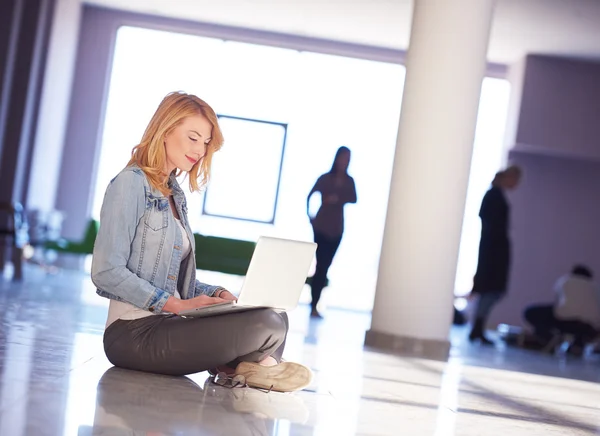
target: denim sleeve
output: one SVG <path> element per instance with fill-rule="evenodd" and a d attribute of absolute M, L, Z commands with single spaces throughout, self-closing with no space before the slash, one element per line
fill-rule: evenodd
<path fill-rule="evenodd" d="M 197 280 L 196 279 L 195 286 L 195 294 L 196 296 L 200 295 L 204 295 L 213 296 L 217 290 L 224 289 L 223 287 L 219 286 L 211 285 L 203 283 Z"/>
<path fill-rule="evenodd" d="M 142 218 L 145 210 L 145 195 L 144 176 L 133 171 L 125 171 L 120 174 L 110 183 L 105 195 L 101 211 L 99 231 L 94 246 L 91 277 L 94 284 L 97 288 L 121 298 L 135 306 L 156 313 L 161 312 L 170 294 L 163 290 L 155 287 L 147 281 L 140 278 L 127 267 L 130 255 L 130 248 L 135 235 L 138 224 Z"/>

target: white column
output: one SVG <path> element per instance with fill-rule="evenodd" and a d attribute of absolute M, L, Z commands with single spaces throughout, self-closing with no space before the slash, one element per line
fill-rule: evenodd
<path fill-rule="evenodd" d="M 449 350 L 448 336 L 452 318 L 456 266 L 481 86 L 486 71 L 486 56 L 494 4 L 494 0 L 415 0 L 410 43 L 406 61 L 407 70 L 387 214 L 371 328 L 366 337 L 366 345 L 391 349 L 408 354 L 445 359 Z"/>
<path fill-rule="evenodd" d="M 31 187 L 28 192 L 27 207 L 31 209 L 39 209 L 43 211 L 48 211 L 54 209 L 58 188 L 63 153 L 63 148 L 69 112 L 71 93 L 79 36 L 80 24 L 83 7 L 80 0 L 56 0 L 55 7 L 49 43 L 36 132 L 29 183 Z"/>

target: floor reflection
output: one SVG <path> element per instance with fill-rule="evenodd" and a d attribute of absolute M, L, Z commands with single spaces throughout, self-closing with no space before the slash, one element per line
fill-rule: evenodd
<path fill-rule="evenodd" d="M 28 268 L 25 282 L 16 284 L 0 281 L 0 435 L 16 436 L 163 435 L 367 435 L 432 435 L 437 436 L 496 435 L 597 435 L 600 425 L 600 361 L 557 358 L 520 350 L 473 347 L 464 341 L 466 331 L 454 329 L 452 357 L 448 363 L 407 359 L 362 349 L 364 334 L 370 323 L 369 314 L 330 310 L 323 321 L 313 322 L 308 316 L 308 307 L 302 306 L 290 315 L 290 333 L 284 358 L 304 362 L 314 370 L 315 380 L 305 391 L 293 394 L 266 393 L 250 389 L 229 389 L 212 384 L 206 372 L 187 377 L 168 377 L 113 368 L 104 355 L 101 339 L 108 305 L 96 295 L 87 275 L 65 270 L 53 277 Z"/>
<path fill-rule="evenodd" d="M 98 383 L 94 421 L 92 435 L 99 435 L 141 434 L 218 434 L 262 436 L 281 434 L 275 431 L 279 419 L 302 423 L 307 421 L 308 411 L 299 397 L 281 394 L 270 394 L 250 389 L 229 389 L 214 385 L 208 377 L 202 387 L 187 377 L 173 377 L 154 375 L 114 368 L 110 368 L 104 374 Z"/>

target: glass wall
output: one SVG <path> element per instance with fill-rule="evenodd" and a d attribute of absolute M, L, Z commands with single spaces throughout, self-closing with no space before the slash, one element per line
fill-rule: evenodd
<path fill-rule="evenodd" d="M 507 118 L 510 93 L 510 85 L 507 80 L 491 78 L 486 78 L 483 82 L 479 108 L 476 132 L 467 195 L 455 285 L 455 295 L 462 296 L 470 293 L 476 268 L 481 227 L 479 216 L 479 210 L 482 199 L 488 189 L 495 174 L 501 167 L 505 159 L 504 135 Z"/>
<path fill-rule="evenodd" d="M 131 150 L 140 140 L 146 126 L 161 99 L 169 92 L 180 90 L 195 94 L 208 102 L 222 118 L 226 142 L 222 151 L 215 156 L 213 191 L 209 185 L 206 203 L 203 194 L 188 194 L 190 221 L 195 232 L 254 241 L 262 234 L 296 239 L 312 240 L 312 233 L 306 213 L 306 196 L 319 176 L 330 169 L 336 149 L 343 144 L 353 151 L 349 172 L 356 181 L 358 203 L 346 206 L 346 232 L 329 274 L 330 285 L 324 293 L 323 301 L 326 305 L 358 310 L 371 310 L 373 302 L 402 95 L 405 70 L 401 65 L 242 43 L 133 27 L 121 27 L 118 32 L 112 69 L 93 211 L 97 218 L 107 183 L 127 164 Z M 506 110 L 507 86 L 488 85 L 496 79 L 485 79 L 479 120 L 487 120 L 485 126 L 479 129 L 473 167 L 482 169 L 471 173 L 478 189 L 469 191 L 468 213 L 472 215 L 470 204 L 478 201 L 483 178 L 487 186 L 492 175 L 482 174 L 495 165 L 491 159 L 502 151 L 496 148 L 503 136 L 504 122 L 498 113 Z M 241 284 L 241 278 L 200 271 L 200 280 L 235 288 Z M 461 260 L 467 267 L 459 268 L 463 273 L 472 267 L 472 256 L 461 254 Z M 254 124 L 241 125 L 235 119 L 253 120 Z M 468 238 L 470 248 L 476 231 L 469 231 Z M 301 301 L 309 301 L 308 288 Z M 264 183 L 272 184 L 267 190 Z"/>
<path fill-rule="evenodd" d="M 133 146 L 138 143 L 148 122 L 161 99 L 170 91 L 181 90 L 196 94 L 208 102 L 219 114 L 285 125 L 287 130 L 274 221 L 271 225 L 261 214 L 255 221 L 202 214 L 204 202 L 202 194 L 188 195 L 190 220 L 196 232 L 254 241 L 262 234 L 307 240 L 312 240 L 312 231 L 306 213 L 306 197 L 318 177 L 330 168 L 335 152 L 341 144 L 352 148 L 353 156 L 349 171 L 357 185 L 358 203 L 346 208 L 346 233 L 330 273 L 331 287 L 324 293 L 324 303 L 367 311 L 372 306 L 404 80 L 404 67 L 399 65 L 276 48 L 131 27 L 121 27 L 118 32 L 110 84 L 93 215 L 98 216 L 105 188 L 109 181 L 126 164 Z M 219 165 L 219 155 L 215 156 L 214 178 L 216 191 L 208 194 L 212 210 L 229 211 L 231 216 L 254 217 L 253 205 L 265 211 L 273 201 L 273 191 L 262 188 L 263 173 L 279 170 L 270 157 L 254 151 L 261 137 L 249 132 L 246 138 L 240 137 L 238 127 L 226 121 L 223 125 L 226 140 L 222 153 L 223 161 L 232 162 L 236 157 L 227 151 L 229 136 L 232 149 L 239 153 L 236 166 Z M 233 211 L 227 203 L 234 193 L 218 196 L 225 189 L 222 178 L 249 187 L 246 198 L 253 201 L 237 205 Z M 202 272 L 201 279 L 234 287 L 240 285 L 237 278 Z"/>

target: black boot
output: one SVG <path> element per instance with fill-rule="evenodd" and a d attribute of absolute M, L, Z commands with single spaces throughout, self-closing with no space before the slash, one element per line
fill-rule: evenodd
<path fill-rule="evenodd" d="M 322 315 L 318 312 L 317 307 L 318 303 L 320 299 L 323 287 L 320 284 L 313 281 L 311 284 L 311 318 L 322 319 Z"/>
<path fill-rule="evenodd" d="M 471 331 L 469 335 L 469 341 L 472 342 L 479 340 L 482 345 L 494 345 L 494 343 L 485 337 L 484 332 L 485 320 L 482 318 L 477 318 L 474 323 Z"/>
<path fill-rule="evenodd" d="M 311 305 L 311 315 L 310 313 L 311 318 L 322 319 L 323 317 L 318 311 L 316 307 L 316 305 Z"/>

